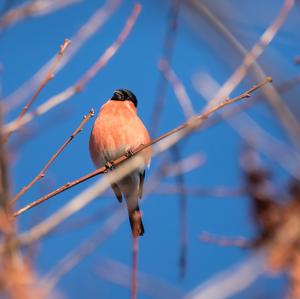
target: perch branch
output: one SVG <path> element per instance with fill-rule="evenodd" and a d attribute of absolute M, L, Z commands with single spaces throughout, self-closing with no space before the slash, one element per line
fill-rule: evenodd
<path fill-rule="evenodd" d="M 145 145 L 142 145 L 133 151 L 133 156 L 139 153 L 146 148 L 151 146 L 168 137 L 176 133 L 185 129 L 191 131 L 195 129 L 205 121 L 210 115 L 219 110 L 225 106 L 236 102 L 249 97 L 252 93 L 266 84 L 272 81 L 271 77 L 267 77 L 259 84 L 255 85 L 245 92 L 236 97 L 231 99 L 227 99 L 213 107 L 210 108 L 177 127 L 171 130 L 157 138 L 154 139 L 149 143 Z M 42 197 L 20 209 L 13 214 L 14 218 L 18 216 L 37 205 L 42 203 L 47 200 L 65 191 L 66 190 L 94 177 L 100 174 L 107 172 L 107 168 L 104 166 L 80 178 L 66 184 Z M 123 162 L 128 159 L 128 155 L 124 155 L 111 162 L 115 167 Z"/>

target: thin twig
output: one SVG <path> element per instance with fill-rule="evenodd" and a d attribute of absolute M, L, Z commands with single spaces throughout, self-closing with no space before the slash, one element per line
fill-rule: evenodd
<path fill-rule="evenodd" d="M 82 121 L 78 127 L 63 144 L 49 160 L 46 164 L 38 174 L 32 181 L 22 188 L 14 198 L 11 204 L 15 204 L 16 201 L 22 196 L 37 182 L 44 177 L 46 172 L 51 165 L 61 153 L 75 137 L 78 133 L 82 131 L 83 126 L 90 120 L 90 118 L 94 116 L 94 111 L 95 110 L 91 109 L 88 115 L 84 117 Z"/>
<path fill-rule="evenodd" d="M 146 148 L 151 146 L 168 137 L 176 133 L 185 129 L 190 130 L 194 130 L 200 125 L 212 114 L 225 106 L 249 97 L 252 93 L 266 84 L 271 82 L 272 80 L 269 76 L 263 81 L 256 85 L 255 85 L 245 92 L 236 97 L 231 99 L 227 99 L 220 103 L 215 106 L 208 109 L 179 126 L 171 130 L 157 138 L 154 139 L 149 143 L 145 145 L 142 145 L 133 151 L 133 156 L 139 153 Z M 53 191 L 33 202 L 29 204 L 15 212 L 13 216 L 16 217 L 37 205 L 42 203 L 50 198 L 51 198 L 75 186 L 100 174 L 107 172 L 107 167 L 104 166 L 80 178 L 68 183 Z M 123 155 L 115 160 L 111 162 L 115 167 L 123 162 L 128 159 L 128 155 Z"/>
<path fill-rule="evenodd" d="M 108 188 L 110 187 L 112 182 L 118 181 L 142 165 L 144 165 L 144 158 L 140 155 L 133 155 L 129 161 L 123 162 L 129 157 L 123 156 L 116 160 L 118 163 L 125 162 L 107 174 L 90 188 L 83 191 L 51 216 L 28 231 L 19 235 L 18 242 L 24 245 L 29 244 L 36 241 L 44 236 L 66 219 L 86 206 L 94 200 Z M 197 116 L 180 126 L 156 139 L 155 138 L 156 145 L 153 149 L 153 156 L 160 154 L 173 146 L 181 140 L 203 125 L 209 116 L 226 105 L 230 104 L 249 96 L 249 94 L 271 81 L 269 77 L 259 84 L 254 86 L 242 95 L 240 95 L 233 99 L 228 99 L 214 107 L 209 109 L 204 109 L 203 113 Z M 88 176 L 94 176 L 106 170 L 104 166 Z M 134 152 L 136 153 L 151 145 L 143 145 Z M 83 179 L 87 180 L 87 176 Z M 65 190 L 68 187 L 64 186 Z"/>
<path fill-rule="evenodd" d="M 75 95 L 81 91 L 86 85 L 100 70 L 104 68 L 109 61 L 115 54 L 127 38 L 133 27 L 141 10 L 141 5 L 136 3 L 131 14 L 128 18 L 125 25 L 117 38 L 110 47 L 108 47 L 105 51 L 100 57 L 75 84 L 65 89 L 65 90 L 54 96 L 38 107 L 31 113 L 27 114 L 23 119 L 22 123 L 24 124 L 29 122 L 33 120 L 34 118 L 43 114 L 54 108 L 56 106 L 70 99 Z M 12 121 L 5 126 L 5 129 L 9 132 L 14 129 L 15 125 L 15 121 Z"/>
<path fill-rule="evenodd" d="M 121 0 L 107 0 L 104 5 L 97 9 L 72 37 L 71 36 L 72 43 L 67 51 L 64 56 L 56 71 L 57 74 L 75 55 L 79 51 L 83 44 L 97 32 L 110 18 L 113 12 L 118 8 L 121 3 Z M 32 93 L 41 83 L 45 75 L 49 68 L 52 64 L 56 57 L 52 57 L 49 61 L 44 64 L 32 77 L 23 84 L 14 92 L 3 99 L 5 106 L 5 111 L 8 112 L 10 111 L 18 105 Z"/>
<path fill-rule="evenodd" d="M 117 38 L 113 44 L 108 48 L 106 50 L 102 56 L 96 62 L 82 77 L 75 85 L 76 92 L 77 91 L 81 91 L 86 85 L 107 63 L 115 54 L 117 51 L 127 38 L 133 27 L 140 13 L 142 8 L 140 4 L 135 4 L 132 13 L 128 19 L 122 31 Z"/>
<path fill-rule="evenodd" d="M 30 108 L 41 92 L 50 80 L 54 78 L 54 73 L 65 51 L 69 45 L 70 45 L 71 41 L 67 39 L 65 39 L 63 44 L 60 47 L 60 49 L 52 65 L 49 69 L 44 79 L 36 91 L 31 98 L 23 108 L 16 120 L 15 123 L 14 129 L 8 132 L 6 138 L 6 140 L 10 137 L 13 132 L 21 128 L 22 120 L 24 116 Z"/>

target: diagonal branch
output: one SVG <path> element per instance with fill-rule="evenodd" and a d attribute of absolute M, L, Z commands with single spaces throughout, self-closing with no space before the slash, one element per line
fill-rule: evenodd
<path fill-rule="evenodd" d="M 72 43 L 63 58 L 56 71 L 56 73 L 62 69 L 75 55 L 79 51 L 83 44 L 95 34 L 111 17 L 111 16 L 121 3 L 121 0 L 106 0 L 105 4 L 96 10 L 71 38 Z M 5 98 L 4 99 L 5 109 L 6 113 L 10 111 L 18 105 L 36 89 L 41 83 L 47 71 L 55 58 L 53 57 L 47 62 L 28 80 L 24 83 L 16 90 Z"/>
<path fill-rule="evenodd" d="M 268 83 L 270 83 L 272 79 L 268 77 L 260 83 L 255 85 L 245 92 L 236 97 L 231 99 L 227 99 L 213 107 L 207 109 L 202 113 L 192 118 L 186 122 L 162 135 L 159 137 L 154 139 L 149 143 L 145 145 L 142 145 L 133 151 L 133 156 L 139 153 L 143 150 L 173 135 L 183 130 L 185 135 L 182 138 L 187 134 L 196 129 L 211 115 L 218 110 L 228 105 L 249 97 L 255 91 Z M 29 204 L 15 212 L 13 216 L 16 217 L 27 211 L 35 206 L 40 204 L 49 199 L 73 187 L 98 175 L 107 172 L 107 167 L 104 166 L 80 178 L 68 183 L 53 191 L 33 202 Z M 123 162 L 128 159 L 128 155 L 124 155 L 111 162 L 115 167 Z"/>
<path fill-rule="evenodd" d="M 24 20 L 24 19 L 39 15 L 48 14 L 65 7 L 66 6 L 71 5 L 80 1 L 81 0 L 45 0 L 41 1 L 28 1 L 22 4 L 7 11 L 0 19 L 0 32 L 1 32 L 8 27 L 19 22 Z"/>
<path fill-rule="evenodd" d="M 60 47 L 60 49 L 53 63 L 46 74 L 46 75 L 44 79 L 33 95 L 23 108 L 16 120 L 15 124 L 13 129 L 9 131 L 6 137 L 6 142 L 12 133 L 20 128 L 22 124 L 22 120 L 24 116 L 30 108 L 41 92 L 48 83 L 50 80 L 54 78 L 54 73 L 65 51 L 69 45 L 70 45 L 71 41 L 67 39 L 65 39 L 63 44 Z"/>
<path fill-rule="evenodd" d="M 52 109 L 56 106 L 70 99 L 82 90 L 86 85 L 100 70 L 104 68 L 109 61 L 115 54 L 127 38 L 133 27 L 141 10 L 141 4 L 136 4 L 133 9 L 132 14 L 128 18 L 126 23 L 121 32 L 117 38 L 109 48 L 103 53 L 95 64 L 91 66 L 85 74 L 73 85 L 67 88 L 63 91 L 56 95 L 52 97 L 47 101 L 41 105 L 31 113 L 27 114 L 25 119 L 24 117 L 22 123 L 23 125 L 31 121 L 37 116 L 39 116 L 47 112 Z M 17 121 L 13 121 L 5 126 L 5 129 L 9 132 L 14 129 Z"/>
<path fill-rule="evenodd" d="M 32 181 L 22 188 L 14 198 L 12 202 L 13 205 L 21 196 L 22 196 L 37 182 L 44 177 L 46 172 L 51 165 L 61 153 L 75 137 L 78 133 L 82 131 L 83 126 L 88 122 L 90 118 L 94 116 L 94 111 L 95 110 L 91 109 L 88 115 L 84 117 L 82 121 L 78 127 L 63 144 L 50 159 L 38 174 Z"/>

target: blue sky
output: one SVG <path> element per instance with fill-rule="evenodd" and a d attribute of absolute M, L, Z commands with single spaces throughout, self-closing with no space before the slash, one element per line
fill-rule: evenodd
<path fill-rule="evenodd" d="M 129 37 L 103 70 L 93 78 L 82 92 L 63 105 L 57 107 L 31 124 L 28 128 L 41 132 L 12 153 L 11 178 L 13 194 L 35 176 L 48 159 L 71 133 L 92 106 L 97 112 L 116 88 L 126 88 L 134 91 L 139 100 L 138 113 L 149 129 L 159 77 L 158 61 L 161 56 L 168 15 L 168 1 L 141 1 L 142 11 L 134 28 Z M 229 236 L 254 236 L 255 230 L 250 211 L 250 202 L 246 197 L 218 198 L 188 196 L 188 257 L 187 276 L 183 279 L 179 278 L 178 258 L 179 254 L 179 196 L 158 196 L 150 194 L 142 206 L 146 235 L 140 239 L 139 270 L 152 275 L 187 292 L 216 273 L 247 256 L 247 252 L 236 248 L 224 248 L 198 242 L 198 236 L 203 231 Z M 64 39 L 72 36 L 89 17 L 104 1 L 89 0 L 81 2 L 49 15 L 29 19 L 5 31 L 1 37 L 0 57 L 3 66 L 2 81 L 4 98 L 29 78 L 55 53 Z M 220 83 L 224 82 L 241 61 L 241 57 L 198 15 L 184 7 L 180 12 L 178 32 L 174 51 L 173 68 L 185 85 L 195 110 L 199 111 L 206 104 L 193 88 L 191 79 L 194 74 L 201 72 L 208 73 Z M 242 180 L 239 159 L 243 143 L 233 130 L 224 122 L 206 130 L 195 133 L 191 138 L 180 143 L 181 156 L 186 157 L 195 153 L 201 153 L 206 159 L 203 166 L 185 175 L 187 186 L 208 187 L 224 186 L 229 188 L 241 186 Z M 129 298 L 129 290 L 104 281 L 92 274 L 96 267 L 101 267 L 101 258 L 106 257 L 131 265 L 131 239 L 129 225 L 126 221 L 113 235 L 59 282 L 57 290 L 70 298 L 93 298 L 97 296 L 104 298 Z M 103 27 L 82 48 L 72 60 L 45 88 L 34 105 L 35 106 L 74 83 L 116 38 L 132 8 L 134 1 L 124 1 L 121 6 Z M 65 183 L 89 172 L 94 169 L 88 153 L 88 141 L 93 119 L 68 147 L 50 169 L 45 179 L 26 194 L 20 201 L 20 206 Z M 217 13 L 222 17 L 226 14 L 228 7 L 235 8 L 228 16 L 229 20 L 224 18 L 239 40 L 248 48 L 256 41 L 265 28 L 277 14 L 282 1 L 256 1 L 256 10 L 251 2 L 224 1 Z M 299 68 L 293 64 L 294 57 L 299 54 L 299 33 L 295 28 L 299 27 L 299 7 L 295 7 L 282 30 L 259 60 L 268 75 L 272 75 L 276 84 L 291 78 L 299 73 Z M 36 263 L 39 274 L 45 273 L 70 250 L 100 228 L 102 221 L 96 221 L 92 224 L 69 233 L 55 233 L 44 240 L 38 248 Z M 49 215 L 90 185 L 96 178 L 62 194 L 21 216 L 19 226 L 21 230 Z M 184 121 L 184 116 L 170 86 L 166 95 L 166 104 L 163 110 L 158 134 L 164 133 Z M 286 139 L 268 106 L 259 104 L 249 112 L 261 126 L 279 138 Z M 99 198 L 71 219 L 78 220 L 110 205 L 115 199 L 109 196 Z M 277 281 L 259 280 L 253 294 L 264 292 L 268 284 L 270 294 L 278 293 Z M 300 89 L 286 95 L 285 100 L 294 108 L 299 108 L 295 96 Z M 276 164 L 268 160 L 269 165 L 280 178 L 286 179 L 286 175 Z M 255 83 L 249 75 L 235 94 Z M 20 112 L 20 106 L 5 117 L 8 122 Z M 244 292 L 235 298 L 249 298 L 250 290 Z M 158 159 L 154 158 L 148 179 L 156 166 Z M 166 179 L 163 183 L 175 184 L 174 179 Z M 149 298 L 141 294 L 138 298 Z"/>

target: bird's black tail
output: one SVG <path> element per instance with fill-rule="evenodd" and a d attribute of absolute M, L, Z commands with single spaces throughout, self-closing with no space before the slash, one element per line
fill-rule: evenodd
<path fill-rule="evenodd" d="M 137 206 L 134 210 L 130 211 L 128 210 L 129 215 L 129 219 L 131 227 L 133 237 L 143 236 L 144 234 L 144 227 L 142 221 L 141 214 L 138 204 Z"/>

